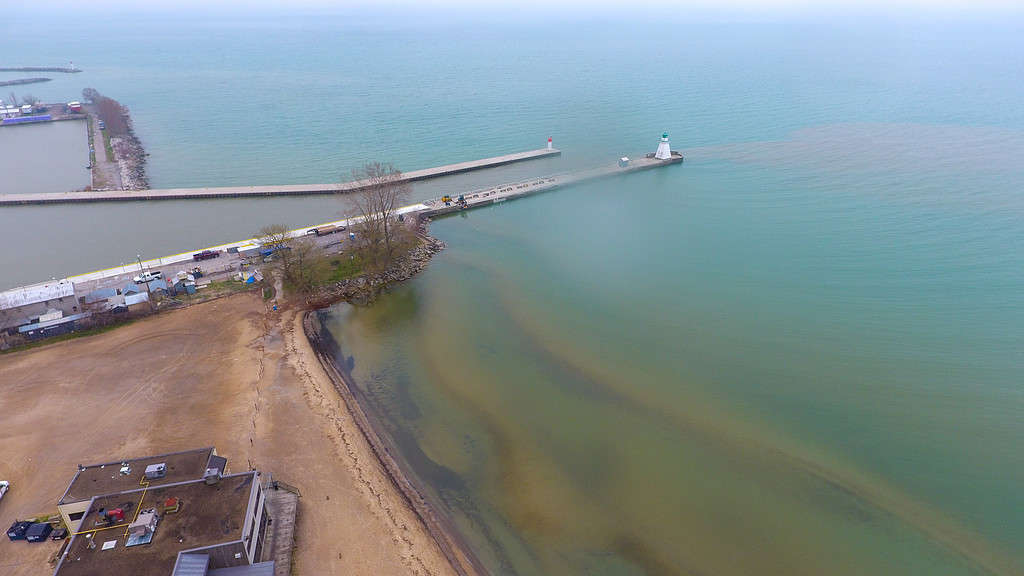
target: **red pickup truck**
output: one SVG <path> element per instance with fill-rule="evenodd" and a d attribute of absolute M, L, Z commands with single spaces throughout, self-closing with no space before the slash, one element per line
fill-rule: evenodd
<path fill-rule="evenodd" d="M 205 250 L 198 253 L 193 254 L 193 261 L 199 261 L 206 260 L 219 257 L 221 253 L 219 250 Z"/>

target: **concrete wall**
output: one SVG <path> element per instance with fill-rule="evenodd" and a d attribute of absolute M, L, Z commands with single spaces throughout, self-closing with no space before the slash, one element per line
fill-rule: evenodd
<path fill-rule="evenodd" d="M 203 549 L 194 550 L 210 556 L 210 561 L 209 568 L 212 569 L 248 565 L 249 561 L 246 555 L 246 550 L 243 542 L 238 541 L 228 543 Z"/>
<path fill-rule="evenodd" d="M 265 494 L 260 482 L 260 478 L 256 477 L 253 482 L 253 489 L 251 493 L 243 529 L 243 541 L 246 545 L 246 553 L 250 563 L 261 561 L 255 555 L 258 543 L 264 536 L 260 529 L 263 524 L 263 519 L 266 514 Z"/>
<path fill-rule="evenodd" d="M 82 519 L 82 517 L 77 517 L 77 519 L 70 518 L 74 514 L 83 514 L 88 510 L 91 500 L 84 500 L 82 501 L 58 505 L 58 509 L 69 531 L 73 533 L 79 530 Z"/>

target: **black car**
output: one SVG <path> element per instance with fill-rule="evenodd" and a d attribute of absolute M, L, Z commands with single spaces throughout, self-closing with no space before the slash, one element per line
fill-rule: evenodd
<path fill-rule="evenodd" d="M 66 538 L 68 534 L 68 530 L 65 528 L 58 528 L 53 531 L 50 538 L 55 541 L 62 540 Z"/>
<path fill-rule="evenodd" d="M 29 542 L 42 542 L 48 539 L 53 529 L 52 525 L 43 521 L 42 523 L 35 523 L 30 526 L 25 533 L 25 539 Z"/>
<path fill-rule="evenodd" d="M 22 540 L 26 539 L 26 532 L 32 524 L 31 522 L 23 521 L 15 521 L 7 531 L 7 536 L 11 541 Z"/>

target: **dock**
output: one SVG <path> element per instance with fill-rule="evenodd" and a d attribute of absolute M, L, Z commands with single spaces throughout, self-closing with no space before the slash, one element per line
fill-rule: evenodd
<path fill-rule="evenodd" d="M 347 193 L 354 192 L 366 187 L 367 183 L 363 181 L 351 181 L 341 183 L 228 187 L 161 189 L 123 191 L 119 190 L 53 193 L 11 194 L 0 195 L 0 207 L 7 206 L 74 203 L 162 200 L 176 200 L 289 196 Z M 535 150 L 402 173 L 402 181 L 414 182 L 509 164 L 560 155 L 561 151 L 553 147 Z"/>

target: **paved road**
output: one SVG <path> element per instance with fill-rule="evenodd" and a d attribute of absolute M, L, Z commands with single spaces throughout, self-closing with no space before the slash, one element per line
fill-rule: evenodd
<path fill-rule="evenodd" d="M 110 189 L 115 190 L 121 190 L 122 186 L 119 168 L 115 158 L 107 158 L 103 137 L 103 132 L 99 128 L 99 120 L 92 105 L 85 105 L 84 109 L 92 118 L 91 126 L 92 136 L 92 142 L 95 149 L 96 164 L 93 168 L 93 190 L 100 190 Z"/>

